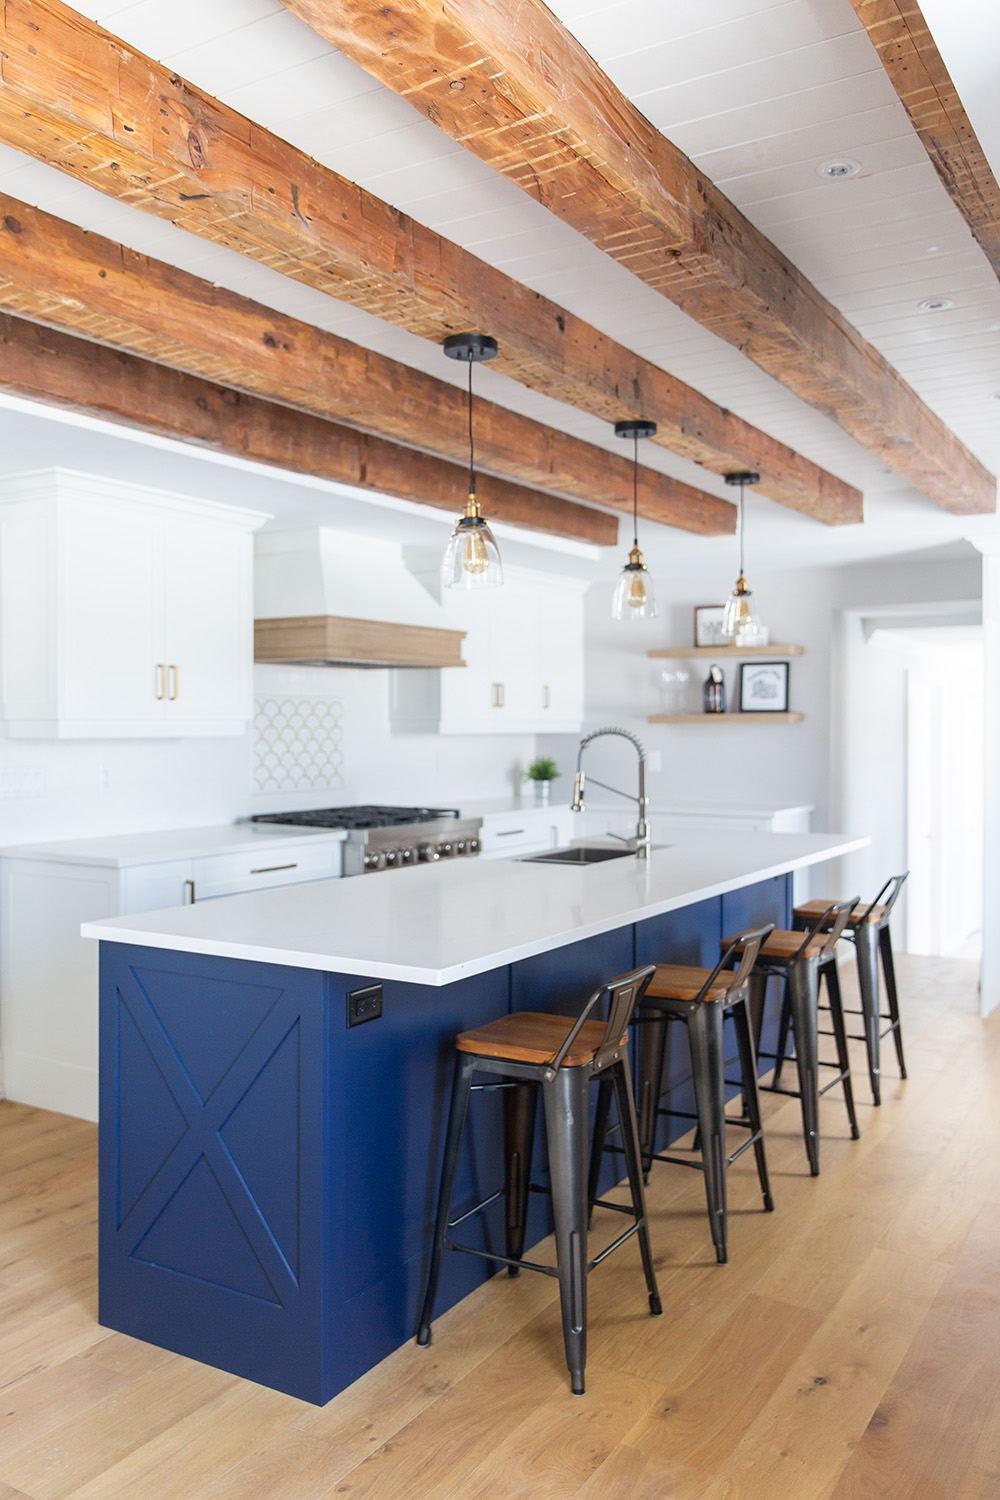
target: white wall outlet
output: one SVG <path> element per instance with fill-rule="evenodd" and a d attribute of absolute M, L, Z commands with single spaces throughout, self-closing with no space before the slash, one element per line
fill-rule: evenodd
<path fill-rule="evenodd" d="M 648 769 L 652 773 L 658 773 L 662 771 L 662 752 L 659 750 L 651 750 L 647 752 Z"/>
<path fill-rule="evenodd" d="M 113 781 L 112 768 L 107 765 L 100 765 L 98 772 L 98 793 L 102 795 L 111 793 L 113 789 Z"/>
<path fill-rule="evenodd" d="M 17 799 L 46 797 L 46 773 L 44 767 L 10 766 L 0 768 L 0 798 Z"/>

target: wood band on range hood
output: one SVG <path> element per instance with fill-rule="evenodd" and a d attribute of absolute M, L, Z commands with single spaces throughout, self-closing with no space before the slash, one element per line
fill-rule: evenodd
<path fill-rule="evenodd" d="M 261 663 L 312 665 L 347 665 L 363 667 L 462 667 L 461 645 L 465 632 L 434 627 L 406 625 L 327 615 L 266 618 L 255 620 L 255 661 Z"/>

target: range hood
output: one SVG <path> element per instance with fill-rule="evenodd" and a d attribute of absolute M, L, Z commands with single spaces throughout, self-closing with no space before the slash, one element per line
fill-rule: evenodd
<path fill-rule="evenodd" d="M 266 533 L 257 535 L 255 566 L 255 661 L 268 664 L 434 667 L 463 666 L 460 646 L 465 633 L 454 629 L 440 605 L 405 567 L 401 545 L 375 538 L 363 538 L 322 527 L 299 531 Z"/>

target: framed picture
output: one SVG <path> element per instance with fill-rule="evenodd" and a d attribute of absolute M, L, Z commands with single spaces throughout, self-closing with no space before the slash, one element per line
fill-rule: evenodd
<path fill-rule="evenodd" d="M 754 661 L 741 663 L 740 670 L 739 711 L 744 712 L 786 712 L 788 708 L 789 684 L 789 662 Z"/>
<path fill-rule="evenodd" d="M 728 645 L 728 639 L 723 632 L 723 625 L 725 606 L 721 604 L 694 607 L 694 643 L 696 647 L 716 648 Z"/>

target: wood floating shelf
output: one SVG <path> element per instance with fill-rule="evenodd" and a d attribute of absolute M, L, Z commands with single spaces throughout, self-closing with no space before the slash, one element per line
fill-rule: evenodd
<path fill-rule="evenodd" d="M 647 650 L 648 658 L 668 658 L 673 659 L 696 658 L 732 659 L 775 656 L 780 657 L 798 656 L 804 654 L 804 647 L 800 645 L 781 643 L 764 646 L 676 647 Z"/>
<path fill-rule="evenodd" d="M 647 722 L 652 724 L 661 723 L 703 723 L 707 721 L 740 723 L 796 723 L 804 721 L 804 714 L 797 712 L 751 712 L 657 714 L 648 716 Z"/>

